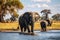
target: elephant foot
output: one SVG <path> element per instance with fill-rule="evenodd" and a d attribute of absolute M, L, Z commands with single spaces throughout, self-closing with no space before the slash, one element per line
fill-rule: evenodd
<path fill-rule="evenodd" d="M 34 33 L 34 31 L 31 31 L 31 33 Z"/>
<path fill-rule="evenodd" d="M 30 31 L 27 32 L 30 33 Z"/>
<path fill-rule="evenodd" d="M 26 28 L 24 28 L 24 32 L 26 32 Z"/>
<path fill-rule="evenodd" d="M 34 35 L 34 33 L 31 33 L 31 35 Z"/>
<path fill-rule="evenodd" d="M 23 33 L 22 31 L 21 33 Z"/>

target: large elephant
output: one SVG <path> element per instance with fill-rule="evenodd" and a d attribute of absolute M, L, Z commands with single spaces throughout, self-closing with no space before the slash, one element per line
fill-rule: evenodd
<path fill-rule="evenodd" d="M 23 31 L 23 27 L 25 32 L 26 30 L 27 28 L 29 33 L 30 32 L 29 25 L 31 26 L 31 32 L 33 32 L 33 26 L 34 28 L 33 24 L 34 25 L 32 16 L 30 12 L 27 12 L 25 13 L 21 16 L 19 18 L 19 23 L 21 30 L 22 33 Z"/>
<path fill-rule="evenodd" d="M 33 33 L 34 24 L 34 20 L 33 13 L 31 12 L 26 12 L 21 16 L 19 18 L 19 23 L 21 30 L 22 33 L 23 31 L 23 27 L 25 32 L 27 28 L 28 32 L 32 32 Z M 31 31 L 29 28 L 29 24 L 31 27 Z"/>

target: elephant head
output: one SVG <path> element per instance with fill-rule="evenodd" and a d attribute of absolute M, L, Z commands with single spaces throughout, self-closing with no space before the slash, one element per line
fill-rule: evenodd
<path fill-rule="evenodd" d="M 32 18 L 33 16 L 33 21 L 35 22 L 39 20 L 40 19 L 40 15 L 36 12 L 31 12 Z"/>

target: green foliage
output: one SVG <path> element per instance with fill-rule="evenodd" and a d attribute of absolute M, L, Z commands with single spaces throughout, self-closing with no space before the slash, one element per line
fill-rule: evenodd
<path fill-rule="evenodd" d="M 49 19 L 48 14 L 51 14 L 51 11 L 49 9 L 45 9 L 40 12 L 43 13 L 45 16 L 41 19 L 45 19 L 45 20 Z"/>
<path fill-rule="evenodd" d="M 53 20 L 60 20 L 60 14 L 56 14 L 52 16 Z"/>
<path fill-rule="evenodd" d="M 0 0 L 0 16 L 2 16 L 2 18 L 0 18 L 1 19 L 3 19 L 3 17 L 6 13 L 8 10 L 11 14 L 12 12 L 14 16 L 17 17 L 19 16 L 15 10 L 16 8 L 16 10 L 20 9 L 24 9 L 22 8 L 24 7 L 20 1 L 21 0 Z"/>
<path fill-rule="evenodd" d="M 14 12 L 13 16 L 17 18 L 18 18 L 19 14 L 18 16 L 17 12 L 14 11 L 13 14 Z"/>

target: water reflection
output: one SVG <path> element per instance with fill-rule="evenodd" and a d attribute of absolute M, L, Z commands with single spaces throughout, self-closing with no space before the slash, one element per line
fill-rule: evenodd
<path fill-rule="evenodd" d="M 52 31 L 45 32 L 35 31 L 36 35 L 32 36 L 33 35 L 24 35 L 17 33 L 0 33 L 0 40 L 60 40 L 60 31 L 56 32 L 58 31 L 53 32 L 55 31 L 52 32 Z"/>

